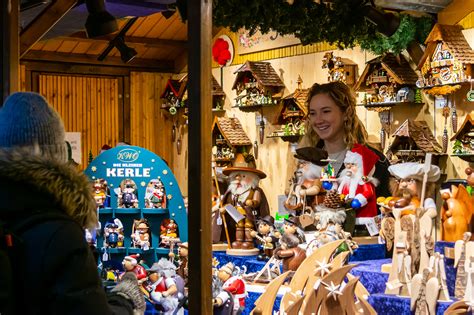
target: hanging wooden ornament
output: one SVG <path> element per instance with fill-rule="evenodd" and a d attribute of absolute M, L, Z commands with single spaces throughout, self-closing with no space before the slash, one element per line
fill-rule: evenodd
<path fill-rule="evenodd" d="M 449 140 L 448 139 L 447 124 L 447 120 L 450 114 L 450 109 L 447 103 L 446 104 L 443 108 L 443 112 L 442 114 L 445 120 L 444 123 L 444 129 L 442 139 L 442 143 L 443 153 L 447 153 L 448 144 Z"/>
<path fill-rule="evenodd" d="M 177 129 L 176 123 L 174 120 L 171 133 L 172 141 L 173 142 L 175 142 L 176 138 L 176 130 L 177 132 L 176 128 Z"/>
<path fill-rule="evenodd" d="M 265 124 L 264 119 L 262 115 L 260 122 L 259 123 L 259 134 L 260 144 L 263 144 L 264 140 L 264 138 Z"/>
<path fill-rule="evenodd" d="M 180 130 L 178 130 L 178 138 L 176 142 L 177 152 L 178 156 L 179 155 L 181 154 L 182 144 L 182 138 Z"/>
<path fill-rule="evenodd" d="M 448 143 L 448 132 L 446 126 L 445 127 L 443 132 L 442 141 L 442 145 L 443 153 L 447 153 Z"/>
<path fill-rule="evenodd" d="M 452 111 L 451 116 L 452 130 L 453 134 L 456 134 L 457 130 L 458 122 L 458 118 L 456 108 L 453 97 L 452 96 L 448 96 L 449 99 L 450 97 Z"/>
<path fill-rule="evenodd" d="M 258 158 L 258 142 L 256 141 L 254 141 L 253 147 L 253 151 L 255 160 L 259 159 Z"/>
<path fill-rule="evenodd" d="M 385 150 L 385 146 L 386 134 L 385 129 L 382 127 L 380 131 L 380 141 L 382 150 Z"/>

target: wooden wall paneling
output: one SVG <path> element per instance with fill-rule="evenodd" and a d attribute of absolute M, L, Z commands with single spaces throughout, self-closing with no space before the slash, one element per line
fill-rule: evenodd
<path fill-rule="evenodd" d="M 129 76 L 125 76 L 123 77 L 122 78 L 122 83 L 123 91 L 122 89 L 123 99 L 123 125 L 124 131 L 123 135 L 124 135 L 123 139 L 120 141 L 124 141 L 128 143 L 131 143 L 131 120 L 130 116 L 131 108 L 130 85 L 130 80 Z"/>

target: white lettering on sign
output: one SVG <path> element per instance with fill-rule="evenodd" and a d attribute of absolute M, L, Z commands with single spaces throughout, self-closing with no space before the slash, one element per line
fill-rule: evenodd
<path fill-rule="evenodd" d="M 106 176 L 109 177 L 150 177 L 151 168 L 107 168 L 106 171 Z"/>
<path fill-rule="evenodd" d="M 139 152 L 133 149 L 129 148 L 121 150 L 117 154 L 117 159 L 122 162 L 133 162 L 137 160 L 139 156 Z"/>

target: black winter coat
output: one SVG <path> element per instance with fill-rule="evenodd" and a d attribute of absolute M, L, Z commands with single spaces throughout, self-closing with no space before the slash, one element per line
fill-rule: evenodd
<path fill-rule="evenodd" d="M 24 217 L 39 213 L 46 216 L 52 212 L 65 213 L 64 217 L 58 217 L 42 220 L 20 234 L 19 238 L 23 241 L 22 247 L 17 241 L 15 248 L 19 249 L 13 269 L 16 291 L 16 314 L 133 314 L 133 304 L 122 296 L 114 296 L 108 299 L 101 285 L 93 255 L 84 237 L 82 226 L 94 221 L 96 215 L 90 187 L 85 177 L 68 166 L 48 161 L 43 161 L 39 158 L 28 158 L 14 154 L 6 153 L 0 150 L 0 218 L 10 223 L 24 221 Z"/>

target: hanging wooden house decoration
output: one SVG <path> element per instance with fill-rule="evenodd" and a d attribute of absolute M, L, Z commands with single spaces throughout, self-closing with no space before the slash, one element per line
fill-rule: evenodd
<path fill-rule="evenodd" d="M 322 69 L 328 68 L 328 82 L 334 82 L 339 81 L 343 82 L 347 85 L 352 87 L 356 82 L 357 68 L 357 64 L 350 60 L 350 59 L 339 57 L 334 56 L 333 52 L 326 52 L 323 58 L 323 62 Z"/>
<path fill-rule="evenodd" d="M 263 106 L 276 105 L 278 101 L 282 96 L 283 91 L 285 87 L 279 76 L 269 62 L 259 62 L 247 61 L 235 72 L 237 75 L 232 88 L 237 94 L 235 106 L 244 111 L 257 111 Z"/>
<path fill-rule="evenodd" d="M 237 118 L 219 117 L 215 117 L 212 128 L 212 149 L 213 159 L 218 167 L 223 167 L 229 165 L 231 165 L 236 153 L 250 152 L 252 147 L 252 143 L 245 132 L 240 122 Z"/>
<path fill-rule="evenodd" d="M 459 25 L 448 25 L 436 24 L 425 41 L 426 47 L 425 51 L 418 65 L 418 69 L 421 70 L 421 77 L 417 82 L 417 86 L 424 89 L 424 92 L 433 95 L 448 95 L 460 89 L 460 83 L 465 82 L 473 75 L 474 52 L 469 45 L 462 32 L 463 28 Z"/>
<path fill-rule="evenodd" d="M 170 114 L 175 115 L 179 108 L 184 108 L 186 104 L 185 99 L 187 88 L 187 79 L 185 78 L 181 80 L 169 79 L 161 96 L 162 102 L 161 108 L 168 110 Z"/>
<path fill-rule="evenodd" d="M 300 76 L 298 76 L 298 87 L 294 92 L 282 98 L 280 102 L 282 106 L 280 113 L 277 118 L 276 125 L 282 125 L 280 129 L 275 131 L 267 137 L 270 138 L 279 137 L 284 141 L 295 143 L 299 141 L 300 137 L 305 134 L 304 120 L 307 115 L 307 107 L 306 105 L 309 89 L 302 89 L 302 80 Z"/>
<path fill-rule="evenodd" d="M 211 90 L 212 98 L 212 111 L 215 112 L 225 112 L 224 107 L 225 100 L 226 96 L 222 88 L 217 81 L 213 75 L 212 78 L 212 92 Z"/>
<path fill-rule="evenodd" d="M 466 161 L 470 162 L 474 162 L 474 117 L 470 114 L 468 114 L 459 130 L 457 132 L 451 139 L 451 141 L 454 141 L 452 149 L 452 155 L 460 158 Z"/>
<path fill-rule="evenodd" d="M 383 55 L 368 61 L 366 66 L 361 76 L 354 87 L 355 91 L 360 92 L 365 92 L 365 96 L 363 106 L 369 110 L 378 112 L 382 127 L 380 131 L 380 141 L 383 150 L 385 146 L 386 137 L 392 132 L 390 127 L 392 118 L 390 111 L 392 107 L 401 104 L 421 104 L 421 94 L 415 85 L 418 76 L 411 68 L 407 60 L 401 55 L 397 56 L 390 53 Z"/>
<path fill-rule="evenodd" d="M 404 123 L 400 125 L 398 129 L 393 133 L 392 137 L 394 138 L 390 146 L 388 147 L 386 155 L 393 162 L 398 161 L 409 162 L 407 161 L 423 162 L 426 154 L 429 153 L 433 154 L 433 163 L 437 164 L 439 155 L 443 155 L 443 150 L 441 146 L 437 141 L 432 132 L 425 121 L 415 121 L 411 119 L 407 119 Z"/>

